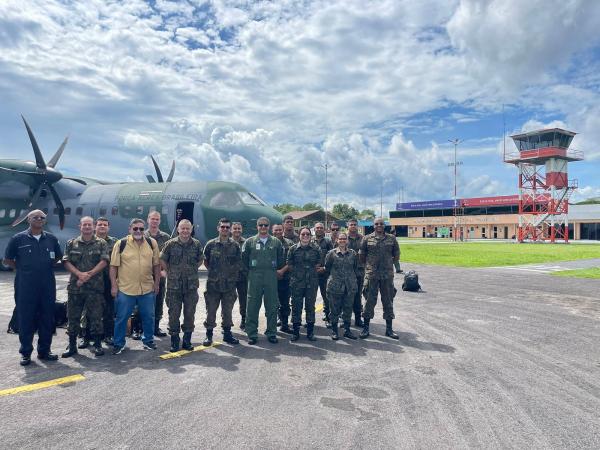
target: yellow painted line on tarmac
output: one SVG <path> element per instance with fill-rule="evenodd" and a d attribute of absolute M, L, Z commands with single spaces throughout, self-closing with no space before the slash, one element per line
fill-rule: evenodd
<path fill-rule="evenodd" d="M 169 352 L 159 356 L 161 359 L 166 360 L 181 357 L 194 352 L 203 351 L 222 344 L 220 342 L 213 341 L 213 345 L 206 347 L 203 345 L 195 346 L 193 351 L 185 350 L 181 350 L 177 352 L 172 352 L 174 353 Z"/>
<path fill-rule="evenodd" d="M 43 382 L 25 385 L 10 389 L 0 390 L 0 396 L 4 396 L 17 394 L 21 393 L 28 392 L 64 384 L 72 383 L 85 380 L 85 376 L 79 374 L 50 380 Z"/>

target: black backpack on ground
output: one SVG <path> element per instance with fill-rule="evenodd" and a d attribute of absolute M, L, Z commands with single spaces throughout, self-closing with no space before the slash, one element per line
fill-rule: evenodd
<path fill-rule="evenodd" d="M 412 270 L 404 274 L 404 281 L 402 285 L 402 290 L 405 291 L 418 292 L 421 288 L 418 275 L 414 270 Z"/>

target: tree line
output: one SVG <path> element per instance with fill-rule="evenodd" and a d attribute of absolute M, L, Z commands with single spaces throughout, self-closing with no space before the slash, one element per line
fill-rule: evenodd
<path fill-rule="evenodd" d="M 347 220 L 352 218 L 369 219 L 373 219 L 375 216 L 375 211 L 371 209 L 364 209 L 360 211 L 350 205 L 343 203 L 337 203 L 339 204 L 334 204 L 329 213 L 341 220 Z M 310 202 L 301 206 L 291 203 L 286 203 L 274 204 L 273 207 L 282 214 L 286 214 L 292 211 L 324 210 L 323 206 L 314 202 Z"/>

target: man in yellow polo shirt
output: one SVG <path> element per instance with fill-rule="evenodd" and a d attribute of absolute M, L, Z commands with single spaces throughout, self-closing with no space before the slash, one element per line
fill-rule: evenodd
<path fill-rule="evenodd" d="M 114 345 L 113 354 L 119 354 L 125 349 L 125 338 L 127 322 L 136 303 L 141 316 L 143 332 L 142 342 L 145 349 L 156 349 L 156 345 L 153 340 L 154 330 L 154 319 L 155 297 L 159 291 L 160 285 L 160 265 L 158 245 L 153 238 L 144 236 L 145 224 L 142 219 L 133 219 L 130 223 L 128 236 L 116 242 L 112 251 L 110 267 L 111 293 L 115 300 L 115 306 L 116 316 L 114 332 Z"/>

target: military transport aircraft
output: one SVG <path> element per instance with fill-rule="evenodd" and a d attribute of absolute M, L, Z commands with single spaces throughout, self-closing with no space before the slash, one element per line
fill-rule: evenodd
<path fill-rule="evenodd" d="M 150 211 L 156 210 L 162 213 L 161 230 L 173 235 L 177 222 L 181 219 L 189 219 L 194 225 L 194 235 L 203 243 L 217 235 L 216 226 L 219 218 L 226 217 L 242 223 L 245 235 L 256 234 L 256 219 L 264 215 L 274 222 L 281 222 L 282 217 L 277 211 L 267 205 L 256 195 L 237 183 L 218 181 L 204 181 L 172 182 L 176 162 L 174 161 L 166 181 L 153 157 L 152 161 L 156 170 L 157 179 L 147 175 L 148 182 L 113 183 L 85 177 L 65 177 L 55 168 L 67 144 L 67 137 L 52 158 L 46 163 L 28 122 L 22 116 L 35 156 L 35 162 L 10 159 L 0 159 L 0 250 L 3 256 L 8 239 L 15 233 L 26 228 L 26 214 L 33 209 L 41 209 L 47 213 L 47 230 L 56 235 L 62 243 L 78 234 L 79 218 L 88 215 L 94 217 L 105 216 L 111 221 L 110 234 L 120 238 L 127 234 L 129 221 L 135 217 L 146 218 Z"/>

